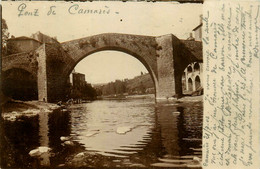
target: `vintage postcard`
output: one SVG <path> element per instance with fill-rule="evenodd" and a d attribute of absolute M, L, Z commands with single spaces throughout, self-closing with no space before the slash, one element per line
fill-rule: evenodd
<path fill-rule="evenodd" d="M 203 3 L 152 2 L 123 2 L 115 1 L 105 2 L 46 2 L 10 1 L 2 2 L 1 91 L 1 121 L 0 168 L 7 168 L 213 168 L 258 168 L 259 148 L 259 11 L 259 2 L 241 3 L 217 1 L 208 1 Z"/>

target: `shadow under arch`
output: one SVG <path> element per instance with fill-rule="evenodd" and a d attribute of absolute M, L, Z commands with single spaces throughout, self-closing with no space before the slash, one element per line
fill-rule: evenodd
<path fill-rule="evenodd" d="M 25 69 L 18 68 L 14 67 L 14 68 L 9 69 L 2 72 L 2 76 L 1 80 L 2 84 L 2 91 L 5 96 L 12 97 L 13 99 L 22 100 L 33 100 L 38 99 L 37 80 L 37 79 L 34 74 Z"/>
<path fill-rule="evenodd" d="M 70 74 L 79 62 L 91 55 L 97 53 L 106 51 L 110 51 L 121 52 L 128 55 L 133 57 L 135 58 L 143 64 L 149 73 L 151 78 L 152 78 L 153 83 L 155 88 L 155 96 L 156 98 L 156 94 L 158 83 L 157 77 L 155 73 L 152 69 L 150 65 L 145 61 L 145 59 L 135 52 L 132 51 L 128 49 L 119 47 L 109 46 L 110 47 L 105 47 L 99 48 L 95 50 L 91 51 L 86 51 L 86 53 L 80 57 L 72 64 L 71 65 L 69 69 L 68 68 L 65 74 L 65 78 L 64 80 L 66 81 Z"/>
<path fill-rule="evenodd" d="M 199 89 L 201 86 L 201 81 L 199 76 L 197 75 L 195 78 L 194 83 L 195 81 L 195 90 Z"/>
<path fill-rule="evenodd" d="M 200 66 L 198 62 L 195 62 L 194 65 L 194 71 L 200 71 Z"/>
<path fill-rule="evenodd" d="M 188 81 L 188 91 L 193 91 L 193 82 L 191 78 L 189 78 Z"/>

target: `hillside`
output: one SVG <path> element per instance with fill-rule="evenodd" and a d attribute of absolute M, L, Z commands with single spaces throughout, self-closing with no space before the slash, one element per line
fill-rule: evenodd
<path fill-rule="evenodd" d="M 154 86 L 153 82 L 149 73 L 147 73 L 142 75 L 141 75 L 127 81 L 126 80 L 126 85 L 127 93 L 131 94 L 135 94 L 150 93 L 155 93 L 153 92 L 148 90 L 153 90 L 151 89 L 155 87 Z"/>
<path fill-rule="evenodd" d="M 149 73 L 148 73 L 137 76 L 132 79 L 118 80 L 114 81 L 116 82 L 112 82 L 105 84 L 99 85 L 101 84 L 93 85 L 94 87 L 97 91 L 98 95 L 108 96 L 109 95 L 121 95 L 130 94 L 128 95 L 137 94 L 141 94 L 154 93 L 154 86 L 153 82 Z"/>

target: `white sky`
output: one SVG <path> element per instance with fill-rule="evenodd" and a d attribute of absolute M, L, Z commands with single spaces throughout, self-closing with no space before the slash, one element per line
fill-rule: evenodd
<path fill-rule="evenodd" d="M 57 37 L 58 41 L 62 42 L 102 33 L 122 33 L 143 35 L 158 36 L 171 33 L 181 39 L 186 39 L 191 31 L 199 24 L 200 20 L 199 16 L 202 14 L 202 4 L 178 4 L 171 2 L 129 2 L 125 3 L 121 2 L 83 2 L 85 3 L 55 2 L 13 2 L 2 2 L 3 8 L 3 17 L 6 21 L 9 29 L 10 34 L 16 37 L 23 36 L 29 36 L 33 33 L 39 31 L 52 37 Z M 143 65 L 135 58 L 121 52 L 109 51 L 103 51 L 91 55 L 82 60 L 76 67 L 76 71 L 86 74 L 86 80 L 91 83 L 102 83 L 112 81 L 118 79 L 131 78 L 140 74 L 141 70 L 147 72 Z M 80 8 L 85 9 L 110 9 L 110 15 L 80 14 L 71 15 L 68 11 L 69 7 L 75 4 L 79 4 Z M 27 3 L 26 11 L 33 11 L 38 8 L 39 10 L 39 16 L 22 16 L 18 17 L 18 6 L 23 3 Z M 48 16 L 49 7 L 55 5 L 56 15 Z"/>

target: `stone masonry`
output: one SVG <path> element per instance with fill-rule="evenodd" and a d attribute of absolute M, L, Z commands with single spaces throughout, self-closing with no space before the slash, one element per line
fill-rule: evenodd
<path fill-rule="evenodd" d="M 6 56 L 10 58 L 5 60 L 3 57 L 3 71 L 19 66 L 37 76 L 38 82 L 38 92 L 39 100 L 51 102 L 62 100 L 64 97 L 64 88 L 69 75 L 77 64 L 84 58 L 93 53 L 106 50 L 114 50 L 124 52 L 131 55 L 139 60 L 146 67 L 152 78 L 154 83 L 156 95 L 156 99 L 164 99 L 172 97 L 182 97 L 182 84 L 181 80 L 182 74 L 187 65 L 193 62 L 202 62 L 202 47 L 201 42 L 180 40 L 178 38 L 171 34 L 158 37 L 123 34 L 111 33 L 105 33 L 62 43 L 56 42 L 52 44 L 43 44 L 31 54 L 31 56 L 36 58 L 30 60 L 25 58 L 30 56 L 29 54 L 19 54 L 15 56 Z M 32 62 L 37 62 L 34 64 L 30 63 Z"/>

